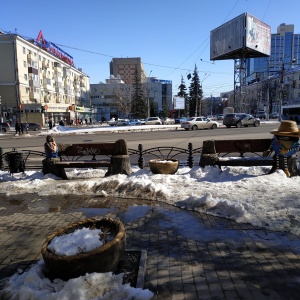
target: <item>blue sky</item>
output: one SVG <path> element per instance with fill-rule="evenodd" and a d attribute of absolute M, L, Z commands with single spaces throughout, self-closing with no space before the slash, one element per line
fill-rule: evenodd
<path fill-rule="evenodd" d="M 182 75 L 188 88 L 189 82 L 186 75 L 193 72 L 196 63 L 199 73 L 199 77 L 203 84 L 204 96 L 218 96 L 220 92 L 232 90 L 234 78 L 233 69 L 234 64 L 232 60 L 210 62 L 210 31 L 245 12 L 249 13 L 271 26 L 271 32 L 275 34 L 280 23 L 295 24 L 295 33 L 300 33 L 300 20 L 299 16 L 300 4 L 299 0 L 212 0 L 208 1 L 194 0 L 183 1 L 175 0 L 111 0 L 107 1 L 97 0 L 78 1 L 62 0 L 43 1 L 14 0 L 1 3 L 0 30 L 15 32 L 26 37 L 36 38 L 41 29 L 45 39 L 58 45 L 74 58 L 75 66 L 81 68 L 90 78 L 91 83 L 105 82 L 109 75 L 109 63 L 113 57 L 141 57 L 147 74 L 161 79 L 172 80 L 174 94 L 178 92 L 178 88 Z"/>

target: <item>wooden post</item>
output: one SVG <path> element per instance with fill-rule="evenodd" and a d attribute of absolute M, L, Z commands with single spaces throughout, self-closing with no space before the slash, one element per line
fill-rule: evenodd
<path fill-rule="evenodd" d="M 218 160 L 218 156 L 215 149 L 215 145 L 213 140 L 205 140 L 207 141 L 203 141 L 203 145 L 199 166 L 204 167 L 207 165 L 215 165 L 216 161 Z"/>
<path fill-rule="evenodd" d="M 115 155 L 111 157 L 111 163 L 109 167 L 108 166 L 108 170 L 105 175 L 106 176 L 114 175 L 119 174 L 123 174 L 130 175 L 132 172 L 129 155 Z"/>

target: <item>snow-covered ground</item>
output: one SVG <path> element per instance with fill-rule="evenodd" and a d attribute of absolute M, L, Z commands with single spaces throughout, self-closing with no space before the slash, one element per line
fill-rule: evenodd
<path fill-rule="evenodd" d="M 44 175 L 39 171 L 28 171 L 11 176 L 5 171 L 0 171 L 0 193 L 10 195 L 24 193 L 35 193 L 41 195 L 53 195 L 54 191 L 58 195 L 66 194 L 71 195 L 98 195 L 107 196 L 140 198 L 161 201 L 183 208 L 231 219 L 239 223 L 247 223 L 272 230 L 290 232 L 296 235 L 300 235 L 300 177 L 287 178 L 283 171 L 279 170 L 272 174 L 267 174 L 269 167 L 226 167 L 221 173 L 218 168 L 210 167 L 203 169 L 199 167 L 190 168 L 181 166 L 175 175 L 153 175 L 150 170 L 133 168 L 133 172 L 130 176 L 122 175 L 116 175 L 108 177 L 104 177 L 106 170 L 102 169 L 81 169 L 68 172 L 69 180 L 62 180 L 52 175 Z M 23 299 L 71 299 L 76 285 L 82 288 L 83 297 L 77 299 L 150 299 L 151 292 L 132 289 L 132 293 L 141 293 L 135 298 L 110 298 L 106 296 L 90 296 L 91 288 L 85 288 L 86 282 L 110 281 L 114 282 L 114 291 L 122 293 L 127 288 L 118 283 L 118 277 L 111 274 L 104 275 L 98 274 L 86 275 L 86 278 L 78 278 L 66 283 L 58 283 L 55 287 L 51 286 L 52 290 L 59 289 L 61 294 L 68 298 L 58 297 L 54 298 L 46 293 L 46 289 L 51 285 L 42 275 L 43 261 L 36 265 L 28 276 L 16 274 L 12 280 L 12 285 L 15 290 L 20 290 L 28 288 L 27 284 L 31 286 L 36 297 Z M 55 130 L 61 134 L 61 130 L 57 126 Z M 6 208 L 0 203 L 0 209 L 5 210 Z"/>

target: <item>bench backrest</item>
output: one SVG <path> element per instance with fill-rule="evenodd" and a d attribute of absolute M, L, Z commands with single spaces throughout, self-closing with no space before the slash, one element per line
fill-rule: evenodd
<path fill-rule="evenodd" d="M 85 156 L 108 155 L 128 155 L 128 151 L 126 142 L 123 140 L 119 140 L 115 142 L 95 143 L 84 143 L 67 145 L 59 144 L 59 156 Z"/>
<path fill-rule="evenodd" d="M 230 153 L 235 152 L 240 153 L 253 152 L 251 153 L 259 152 L 263 152 L 270 149 L 272 139 L 247 139 L 245 140 L 215 140 L 214 142 L 216 153 Z"/>

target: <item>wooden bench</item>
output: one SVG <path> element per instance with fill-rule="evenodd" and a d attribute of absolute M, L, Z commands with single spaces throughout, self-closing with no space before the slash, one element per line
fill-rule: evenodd
<path fill-rule="evenodd" d="M 132 172 L 128 152 L 127 144 L 125 140 L 117 140 L 116 142 L 96 143 L 65 144 L 58 144 L 58 158 L 47 159 L 43 160 L 43 174 L 51 173 L 63 179 L 68 179 L 64 168 L 93 168 L 106 167 L 108 170 L 105 175 L 106 176 L 117 174 L 124 174 L 128 175 Z M 107 159 L 103 159 L 103 156 L 107 156 Z M 101 156 L 100 160 L 96 159 Z"/>
<path fill-rule="evenodd" d="M 271 143 L 272 139 L 246 139 L 244 140 L 207 140 L 203 142 L 203 146 L 199 165 L 202 167 L 209 165 L 215 165 L 220 167 L 225 166 L 273 166 L 269 173 L 273 172 L 276 168 L 276 162 L 274 158 L 270 156 L 271 152 Z"/>

